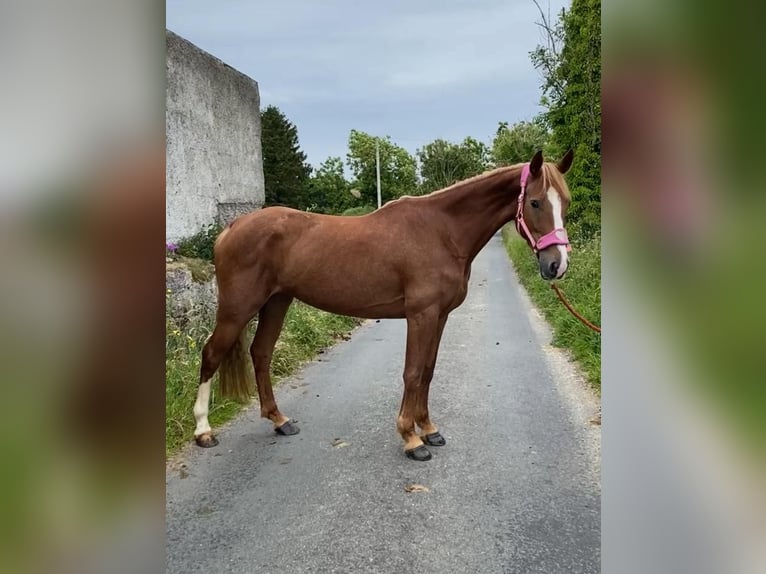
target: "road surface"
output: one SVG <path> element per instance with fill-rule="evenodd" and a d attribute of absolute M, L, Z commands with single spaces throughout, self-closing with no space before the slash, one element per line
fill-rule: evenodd
<path fill-rule="evenodd" d="M 221 445 L 212 449 L 190 448 L 167 474 L 167 571 L 173 573 L 461 573 L 598 573 L 600 558 L 600 428 L 588 422 L 599 407 L 559 352 L 547 347 L 549 335 L 519 285 L 497 234 L 475 260 L 468 297 L 451 315 L 444 333 L 430 398 L 431 416 L 448 442 L 443 448 L 431 447 L 432 461 L 417 462 L 406 459 L 394 425 L 401 397 L 405 330 L 404 320 L 371 321 L 360 327 L 350 340 L 333 347 L 275 391 L 280 410 L 299 421 L 300 434 L 290 437 L 276 436 L 255 405 L 217 434 Z M 406 485 L 425 485 L 427 492 L 406 492 Z"/>

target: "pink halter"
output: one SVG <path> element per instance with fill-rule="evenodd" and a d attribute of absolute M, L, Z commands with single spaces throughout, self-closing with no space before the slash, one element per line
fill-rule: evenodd
<path fill-rule="evenodd" d="M 563 228 L 557 228 L 539 238 L 536 243 L 532 234 L 524 220 L 523 211 L 526 188 L 530 173 L 530 164 L 528 163 L 523 166 L 520 182 L 521 190 L 518 199 L 517 210 L 515 222 L 517 231 L 528 243 L 534 252 L 534 254 L 552 245 L 566 245 L 567 251 L 571 251 L 571 246 L 569 242 L 566 230 Z"/>

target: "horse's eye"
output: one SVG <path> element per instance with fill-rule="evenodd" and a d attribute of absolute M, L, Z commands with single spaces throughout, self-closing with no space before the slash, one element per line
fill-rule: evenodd
<path fill-rule="evenodd" d="M 534 199 L 530 202 L 532 207 L 537 209 L 538 208 L 540 207 L 539 201 Z"/>

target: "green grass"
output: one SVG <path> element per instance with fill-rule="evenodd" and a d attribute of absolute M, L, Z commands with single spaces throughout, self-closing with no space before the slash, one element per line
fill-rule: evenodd
<path fill-rule="evenodd" d="M 166 319 L 166 453 L 169 457 L 193 437 L 195 424 L 192 408 L 196 398 L 200 361 L 200 352 L 212 329 L 212 325 L 200 323 L 187 327 L 182 331 L 175 326 L 171 320 Z M 318 351 L 331 345 L 339 338 L 350 332 L 361 321 L 349 317 L 334 315 L 320 311 L 296 301 L 289 309 L 281 336 L 277 343 L 272 363 L 272 379 L 274 383 L 296 371 L 298 367 L 315 356 Z M 213 428 L 232 418 L 243 408 L 240 404 L 228 399 L 223 399 L 219 396 L 217 382 L 213 380 L 209 420 Z M 253 333 L 256 324 L 255 320 L 249 328 Z"/>
<path fill-rule="evenodd" d="M 553 344 L 569 350 L 582 368 L 590 384 L 600 394 L 601 378 L 601 336 L 586 327 L 565 308 L 547 282 L 541 279 L 537 262 L 526 242 L 522 240 L 511 226 L 503 228 L 503 239 L 508 253 L 525 288 L 553 329 Z M 601 267 L 600 238 L 596 237 L 583 245 L 575 246 L 570 254 L 569 268 L 564 278 L 556 282 L 572 306 L 583 316 L 598 326 L 601 321 Z"/>

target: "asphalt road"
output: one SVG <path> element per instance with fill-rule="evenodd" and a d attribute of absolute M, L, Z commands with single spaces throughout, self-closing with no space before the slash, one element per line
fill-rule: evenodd
<path fill-rule="evenodd" d="M 475 260 L 468 297 L 462 306 L 451 314 L 442 342 L 430 399 L 430 414 L 449 444 L 432 450 L 433 458 L 429 463 L 406 460 L 394 425 L 401 396 L 405 330 L 404 320 L 369 321 L 351 339 L 332 348 L 276 390 L 280 410 L 299 421 L 300 435 L 278 438 L 267 421 L 259 418 L 257 405 L 217 434 L 221 445 L 212 449 L 191 448 L 183 454 L 184 470 L 174 466 L 167 475 L 167 571 L 174 573 L 456 573 L 595 573 L 600 571 L 600 428 L 589 423 L 598 406 L 560 354 L 547 346 L 549 334 L 521 290 L 498 235 L 494 237 Z M 410 484 L 426 485 L 428 492 L 405 492 Z"/>

